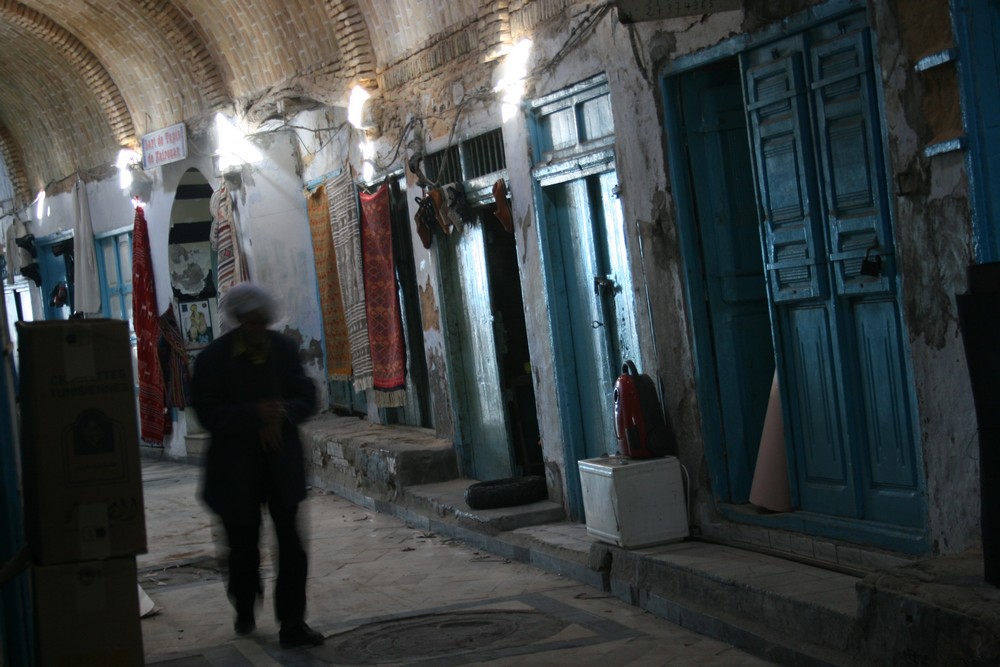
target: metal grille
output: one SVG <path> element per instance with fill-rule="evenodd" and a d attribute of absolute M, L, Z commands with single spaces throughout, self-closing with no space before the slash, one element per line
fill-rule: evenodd
<path fill-rule="evenodd" d="M 430 180 L 438 184 L 452 183 L 461 181 L 461 166 L 458 146 L 453 146 L 444 150 L 428 155 L 425 161 L 424 173 Z"/>
<path fill-rule="evenodd" d="M 501 129 L 496 129 L 468 140 L 462 146 L 465 163 L 465 175 L 468 180 L 503 170 L 505 166 L 505 154 Z"/>
<path fill-rule="evenodd" d="M 462 142 L 458 145 L 428 155 L 425 161 L 425 174 L 429 179 L 438 184 L 466 181 L 505 170 L 505 155 L 501 129 L 496 129 Z"/>

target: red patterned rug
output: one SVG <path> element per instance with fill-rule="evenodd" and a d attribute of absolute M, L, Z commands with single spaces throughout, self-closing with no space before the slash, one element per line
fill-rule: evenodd
<path fill-rule="evenodd" d="M 336 256 L 330 221 L 329 204 L 325 186 L 321 185 L 307 198 L 309 220 L 318 282 L 326 351 L 328 377 L 333 380 L 350 381 L 352 376 L 352 365 L 350 345 Z"/>
<path fill-rule="evenodd" d="M 369 338 L 373 367 L 373 384 L 375 391 L 375 402 L 378 407 L 399 407 L 406 404 L 406 352 L 396 278 L 391 229 L 389 193 L 388 184 L 383 184 L 374 194 L 361 193 L 361 225 L 365 291 Z"/>
<path fill-rule="evenodd" d="M 163 444 L 165 426 L 164 420 L 165 392 L 158 352 L 158 343 L 160 334 L 159 317 L 153 278 L 150 246 L 147 225 L 142 207 L 136 207 L 133 232 L 133 310 L 134 326 L 137 339 L 137 359 L 141 436 L 144 441 L 157 444 Z"/>

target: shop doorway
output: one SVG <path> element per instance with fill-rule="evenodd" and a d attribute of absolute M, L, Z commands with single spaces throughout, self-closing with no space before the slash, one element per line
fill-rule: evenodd
<path fill-rule="evenodd" d="M 715 494 L 725 503 L 745 502 L 770 380 L 767 365 L 753 366 L 754 354 L 775 360 L 781 397 L 793 507 L 816 517 L 815 530 L 832 534 L 849 524 L 856 538 L 907 550 L 923 526 L 923 500 L 904 330 L 900 310 L 883 152 L 881 119 L 870 32 L 861 11 L 830 23 L 817 25 L 733 57 L 677 75 L 667 82 L 670 135 L 685 138 L 671 153 L 689 281 L 688 294 L 695 330 L 706 443 Z M 759 220 L 756 244 L 761 263 L 722 251 L 728 239 L 752 246 L 748 210 Z M 731 285 L 746 267 L 746 283 L 756 285 L 752 295 Z M 742 397 L 734 404 L 726 394 L 733 383 Z M 746 314 L 752 324 L 736 326 L 735 313 Z M 766 312 L 773 352 L 767 350 Z M 766 310 L 759 299 L 766 288 Z"/>
<path fill-rule="evenodd" d="M 470 221 L 461 233 L 438 237 L 445 294 L 449 357 L 457 372 L 454 377 L 465 473 L 475 479 L 490 480 L 543 472 L 530 360 L 514 235 L 504 230 L 492 212 L 493 206 L 480 206 L 470 210 Z"/>

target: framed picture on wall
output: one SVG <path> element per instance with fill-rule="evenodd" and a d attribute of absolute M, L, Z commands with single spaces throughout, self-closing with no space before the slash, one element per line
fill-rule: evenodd
<path fill-rule="evenodd" d="M 213 320 L 209 300 L 196 300 L 179 303 L 181 332 L 187 349 L 198 349 L 204 347 L 214 339 Z"/>

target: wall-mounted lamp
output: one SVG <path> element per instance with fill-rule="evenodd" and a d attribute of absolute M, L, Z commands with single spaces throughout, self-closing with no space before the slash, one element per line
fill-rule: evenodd
<path fill-rule="evenodd" d="M 362 131 L 367 141 L 379 137 L 380 112 L 379 97 L 373 97 L 369 92 L 359 85 L 355 85 L 351 92 L 348 102 L 347 113 L 348 122 L 355 128 Z"/>
<path fill-rule="evenodd" d="M 529 39 L 523 39 L 513 46 L 505 58 L 499 69 L 499 76 L 493 90 L 501 95 L 501 103 L 502 122 L 505 123 L 516 115 L 525 91 L 525 80 L 528 70 L 528 64 L 533 42 Z"/>
<path fill-rule="evenodd" d="M 119 177 L 120 189 L 125 190 L 129 189 L 133 181 L 133 172 L 141 167 L 142 161 L 142 157 L 137 151 L 127 148 L 122 148 L 119 152 L 116 162 L 116 166 L 119 172 Z"/>
<path fill-rule="evenodd" d="M 46 194 L 45 190 L 40 190 L 34 202 L 32 202 L 36 204 L 36 219 L 41 220 L 46 211 L 45 202 L 46 198 Z"/>
<path fill-rule="evenodd" d="M 236 125 L 234 121 L 219 112 L 215 117 L 216 139 L 217 143 L 216 156 L 216 165 L 217 173 L 224 174 L 234 171 L 242 171 L 243 165 L 257 163 L 263 159 L 263 154 L 244 134 Z"/>

